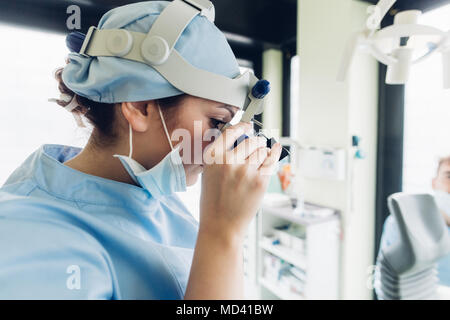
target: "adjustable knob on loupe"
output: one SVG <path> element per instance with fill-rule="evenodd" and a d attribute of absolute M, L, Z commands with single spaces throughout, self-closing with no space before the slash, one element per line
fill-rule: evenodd
<path fill-rule="evenodd" d="M 254 97 L 258 99 L 263 99 L 270 91 L 270 85 L 269 81 L 265 80 L 259 80 L 253 87 L 251 92 L 253 96 Z"/>

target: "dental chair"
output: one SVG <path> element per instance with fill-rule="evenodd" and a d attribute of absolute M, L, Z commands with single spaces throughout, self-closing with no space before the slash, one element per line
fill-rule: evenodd
<path fill-rule="evenodd" d="M 450 239 L 445 222 L 432 196 L 427 194 L 418 194 L 414 195 L 401 193 L 391 195 L 388 199 L 388 206 L 391 214 L 397 223 L 399 234 L 398 241 L 385 248 L 381 248 L 377 260 L 377 267 L 375 273 L 375 281 L 374 286 L 379 300 L 416 300 L 437 299 L 438 278 L 437 273 L 437 261 L 450 252 Z"/>

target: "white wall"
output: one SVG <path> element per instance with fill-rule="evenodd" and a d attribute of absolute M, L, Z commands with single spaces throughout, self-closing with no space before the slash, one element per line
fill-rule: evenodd
<path fill-rule="evenodd" d="M 347 180 L 343 182 L 307 179 L 303 180 L 305 200 L 339 209 L 343 215 L 343 236 L 341 260 L 341 285 L 340 296 L 344 299 L 371 299 L 371 291 L 367 285 L 369 277 L 368 270 L 373 263 L 374 237 L 376 146 L 377 108 L 377 82 L 378 72 L 377 63 L 371 58 L 360 54 L 353 65 L 349 77 L 345 83 L 337 83 L 336 78 L 346 40 L 353 32 L 361 29 L 365 24 L 367 4 L 356 0 L 299 0 L 298 37 L 298 52 L 300 63 L 299 100 L 297 139 L 304 145 L 328 146 L 348 149 L 350 169 Z M 365 160 L 351 162 L 351 136 L 355 134 L 361 136 L 363 145 L 368 156 Z"/>
<path fill-rule="evenodd" d="M 282 64 L 282 51 L 274 49 L 269 49 L 263 52 L 263 78 L 269 81 L 271 85 L 271 91 L 267 98 L 263 115 L 264 130 L 268 130 L 270 136 L 278 137 L 281 135 L 282 121 L 282 75 L 283 71 Z"/>

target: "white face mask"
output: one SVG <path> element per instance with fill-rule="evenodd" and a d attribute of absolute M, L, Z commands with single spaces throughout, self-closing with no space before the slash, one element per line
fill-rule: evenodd
<path fill-rule="evenodd" d="M 442 210 L 446 215 L 450 217 L 450 193 L 438 190 L 439 191 L 435 191 L 435 196 L 434 194 L 435 200 L 440 210 Z"/>
<path fill-rule="evenodd" d="M 152 196 L 157 198 L 177 192 L 181 192 L 186 191 L 186 176 L 180 153 L 179 147 L 174 148 L 171 141 L 162 112 L 158 104 L 158 107 L 165 133 L 171 148 L 171 152 L 164 157 L 159 163 L 149 170 L 133 159 L 132 158 L 132 130 L 130 124 L 130 151 L 129 156 L 115 155 L 113 156 L 118 158 L 136 184 L 149 191 Z"/>

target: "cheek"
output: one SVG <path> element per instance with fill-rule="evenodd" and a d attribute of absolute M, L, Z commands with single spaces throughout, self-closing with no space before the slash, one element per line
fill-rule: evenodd
<path fill-rule="evenodd" d="M 207 146 L 215 140 L 208 137 L 211 135 L 211 128 L 209 119 L 206 120 L 197 120 L 193 123 L 189 129 L 191 140 L 190 142 L 191 146 L 191 150 L 196 154 L 200 152 L 202 153 Z"/>
<path fill-rule="evenodd" d="M 450 179 L 438 179 L 435 184 L 435 187 L 440 190 L 445 191 L 449 193 L 450 193 Z"/>
<path fill-rule="evenodd" d="M 207 147 L 212 143 L 214 142 L 216 138 L 220 135 L 220 131 L 216 128 L 214 127 L 213 129 L 210 125 L 208 120 L 207 125 L 204 125 L 202 135 L 203 135 L 202 140 L 202 152 L 204 152 Z"/>
<path fill-rule="evenodd" d="M 203 124 L 201 130 L 198 128 L 192 136 L 191 143 L 192 149 L 191 147 L 191 152 L 193 164 L 203 164 L 203 155 L 206 149 L 210 144 L 214 142 L 217 135 L 221 133 L 216 129 L 212 129 L 210 125 L 209 120 L 207 121 L 203 121 Z"/>
<path fill-rule="evenodd" d="M 208 121 L 202 120 L 197 120 L 191 119 L 191 121 L 185 121 L 188 119 L 185 119 L 179 128 L 183 128 L 183 134 L 181 139 L 177 143 L 181 141 L 182 145 L 182 149 L 181 153 L 184 165 L 197 165 L 202 164 L 202 159 L 203 153 L 205 149 L 212 141 L 204 141 L 205 134 L 210 130 L 210 127 Z"/>
<path fill-rule="evenodd" d="M 447 179 L 445 185 L 445 187 L 447 190 L 446 189 L 447 193 L 450 193 L 450 179 Z"/>

